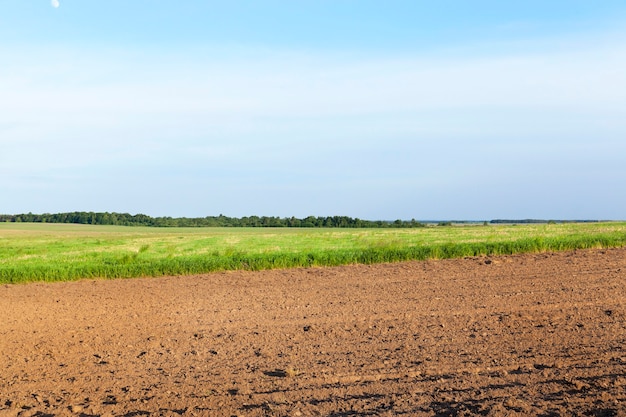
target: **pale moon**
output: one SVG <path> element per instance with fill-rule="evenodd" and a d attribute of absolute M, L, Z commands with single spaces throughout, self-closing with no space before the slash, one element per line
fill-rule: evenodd
<path fill-rule="evenodd" d="M 61 5 L 60 4 L 58 0 L 51 0 L 51 3 L 52 7 L 57 8 Z"/>

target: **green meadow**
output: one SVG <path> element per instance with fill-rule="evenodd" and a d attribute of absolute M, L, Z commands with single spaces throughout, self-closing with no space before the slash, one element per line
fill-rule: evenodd
<path fill-rule="evenodd" d="M 616 247 L 626 246 L 626 222 L 604 222 L 600 223 L 570 223 L 548 224 L 431 226 L 412 229 L 273 228 L 164 228 L 28 223 L 0 223 L 0 283 L 73 280 L 85 278 L 121 278 L 192 274 L 228 270 L 260 270 L 264 269 L 374 263 L 566 250 L 573 249 Z"/>

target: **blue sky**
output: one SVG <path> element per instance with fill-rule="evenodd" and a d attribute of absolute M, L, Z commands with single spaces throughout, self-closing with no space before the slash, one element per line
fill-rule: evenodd
<path fill-rule="evenodd" d="M 626 4 L 622 1 L 369 1 L 365 0 L 267 1 L 110 1 L 60 0 L 58 9 L 48 0 L 0 0 L 0 213 L 83 211 L 111 211 L 149 214 L 154 216 L 261 215 L 288 217 L 343 215 L 368 219 L 492 219 L 497 218 L 626 219 Z"/>

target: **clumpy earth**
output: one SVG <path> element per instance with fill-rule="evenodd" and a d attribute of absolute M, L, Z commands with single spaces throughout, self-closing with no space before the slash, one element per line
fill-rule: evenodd
<path fill-rule="evenodd" d="M 379 415 L 433 416 L 510 415 L 567 416 L 626 416 L 626 249 L 596 250 L 345 267 L 221 273 L 195 276 L 1 286 L 0 296 L 0 417 L 9 416 L 356 416 Z"/>

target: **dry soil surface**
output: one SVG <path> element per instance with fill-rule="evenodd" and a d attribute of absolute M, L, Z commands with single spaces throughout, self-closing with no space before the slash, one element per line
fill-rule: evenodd
<path fill-rule="evenodd" d="M 626 416 L 626 248 L 362 266 L 208 274 L 199 276 L 1 286 L 0 291 L 0 416 L 283 416 L 348 416 L 381 415 L 436 416 L 461 415 Z"/>

